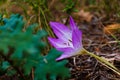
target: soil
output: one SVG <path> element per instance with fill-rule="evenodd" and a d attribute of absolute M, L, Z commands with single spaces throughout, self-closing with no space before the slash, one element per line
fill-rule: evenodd
<path fill-rule="evenodd" d="M 120 44 L 114 41 L 116 40 L 109 34 L 109 35 L 104 33 L 104 30 L 103 30 L 106 24 L 105 25 L 102 21 L 98 21 L 98 22 L 95 23 L 97 24 L 88 23 L 90 24 L 82 23 L 78 24 L 79 28 L 82 30 L 83 34 L 83 44 L 84 48 L 91 52 L 92 52 L 97 55 L 105 58 L 108 60 L 114 65 L 118 68 L 120 69 Z M 87 55 L 79 55 L 81 56 L 74 57 L 69 59 L 69 63 L 68 65 L 71 71 L 71 78 L 68 80 L 120 80 L 120 76 L 115 73 L 100 63 L 94 58 Z M 120 33 L 113 34 L 116 36 L 116 38 L 120 39 Z"/>

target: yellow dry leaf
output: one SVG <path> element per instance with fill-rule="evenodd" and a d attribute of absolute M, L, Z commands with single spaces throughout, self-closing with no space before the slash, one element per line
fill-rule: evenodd
<path fill-rule="evenodd" d="M 120 33 L 120 24 L 118 23 L 114 24 L 108 25 L 105 27 L 104 28 L 104 33 L 109 34 Z"/>

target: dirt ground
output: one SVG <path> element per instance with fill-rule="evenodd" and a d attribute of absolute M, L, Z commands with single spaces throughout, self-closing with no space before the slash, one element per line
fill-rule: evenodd
<path fill-rule="evenodd" d="M 96 21 L 94 25 L 92 22 L 88 24 L 84 23 L 82 23 L 78 24 L 79 28 L 82 30 L 83 34 L 83 46 L 89 51 L 93 52 L 95 54 L 105 58 L 113 64 L 118 68 L 120 69 L 120 45 L 110 34 L 106 34 L 104 30 L 104 28 L 109 24 L 105 24 L 101 21 L 97 21 L 97 23 Z M 112 71 L 108 69 L 108 68 L 101 64 L 95 59 L 87 55 L 81 55 L 83 56 L 79 56 L 69 59 L 69 63 L 68 65 L 71 71 L 71 78 L 68 80 L 120 80 L 120 76 L 116 74 Z M 114 34 L 118 40 L 119 38 L 120 40 L 120 33 L 116 33 Z"/>

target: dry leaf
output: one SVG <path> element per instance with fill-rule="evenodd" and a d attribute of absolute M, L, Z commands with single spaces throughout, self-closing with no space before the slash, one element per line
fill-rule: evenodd
<path fill-rule="evenodd" d="M 93 17 L 93 16 L 90 12 L 86 12 L 83 10 L 81 10 L 78 12 L 73 13 L 73 17 L 74 16 L 79 20 L 88 22 L 92 22 L 91 21 Z"/>
<path fill-rule="evenodd" d="M 104 33 L 109 34 L 120 33 L 120 24 L 113 24 L 109 25 L 108 24 L 105 28 L 104 26 Z"/>

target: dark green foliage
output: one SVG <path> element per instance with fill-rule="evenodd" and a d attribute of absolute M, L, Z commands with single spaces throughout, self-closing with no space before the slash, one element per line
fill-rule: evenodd
<path fill-rule="evenodd" d="M 48 53 L 49 54 L 43 57 L 39 60 L 39 63 L 42 63 L 36 66 L 35 75 L 35 77 L 36 75 L 35 80 L 48 80 L 46 77 L 48 76 L 49 80 L 57 80 L 56 79 L 57 76 L 61 77 L 62 80 L 66 77 L 69 77 L 69 74 L 68 69 L 63 66 L 64 65 L 67 63 L 66 60 L 65 60 L 61 62 L 57 62 L 55 61 L 56 57 L 60 56 L 61 53 L 56 51 L 57 50 L 52 49 L 54 50 L 52 50 Z"/>
<path fill-rule="evenodd" d="M 56 62 L 56 60 L 55 60 L 61 53 L 55 50 L 54 49 L 49 52 L 48 55 L 43 56 L 42 52 L 41 54 L 43 48 L 46 46 L 45 42 L 42 41 L 42 38 L 46 36 L 46 32 L 42 30 L 43 31 L 36 31 L 34 30 L 37 25 L 35 24 L 28 26 L 26 30 L 23 31 L 24 25 L 25 27 L 25 22 L 23 21 L 23 17 L 17 14 L 18 15 L 12 15 L 9 19 L 7 18 L 2 19 L 2 21 L 4 24 L 0 26 L 0 59 L 1 57 L 0 66 L 0 72 L 3 72 L 1 75 L 5 73 L 6 73 L 10 76 L 17 74 L 18 74 L 24 79 L 25 79 L 29 80 L 31 76 L 31 70 L 34 69 L 34 76 L 35 80 L 48 80 L 48 79 L 52 80 L 56 80 L 57 77 L 61 77 L 59 78 L 64 79 L 67 77 L 69 77 L 69 71 L 65 66 L 67 62 L 66 61 L 66 60 L 60 62 Z M 49 74 L 49 78 L 48 76 Z"/>
<path fill-rule="evenodd" d="M 77 0 L 61 0 L 61 2 L 66 4 L 65 8 L 62 10 L 69 14 L 72 14 L 70 13 L 78 11 L 75 7 L 75 6 L 77 2 Z"/>

